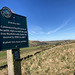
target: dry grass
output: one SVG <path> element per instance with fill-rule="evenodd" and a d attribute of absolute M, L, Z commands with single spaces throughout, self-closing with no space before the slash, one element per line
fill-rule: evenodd
<path fill-rule="evenodd" d="M 25 75 L 74 75 L 75 69 L 75 44 L 70 44 L 68 45 L 64 45 L 53 48 L 42 52 L 36 55 L 29 59 L 25 60 L 22 61 L 22 74 Z"/>
<path fill-rule="evenodd" d="M 21 65 L 22 67 L 21 66 L 22 75 L 74 75 L 75 69 L 75 43 L 71 44 L 68 44 L 55 47 L 47 50 L 43 51 L 42 52 L 37 54 L 32 57 L 22 61 Z M 0 74 L 3 75 L 7 75 L 7 67 L 6 69 L 0 70 Z"/>
<path fill-rule="evenodd" d="M 8 75 L 8 73 L 7 68 L 0 70 L 0 75 Z"/>

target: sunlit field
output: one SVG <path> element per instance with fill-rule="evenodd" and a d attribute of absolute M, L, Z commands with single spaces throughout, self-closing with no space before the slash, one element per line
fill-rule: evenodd
<path fill-rule="evenodd" d="M 70 43 L 66 44 L 56 45 L 56 43 L 47 45 L 39 46 L 32 47 L 28 48 L 25 48 L 21 49 L 21 58 L 23 58 L 23 60 L 21 62 L 21 67 L 22 75 L 74 75 L 75 71 L 75 43 Z M 0 66 L 2 66 L 6 64 L 7 64 L 6 57 L 6 51 L 2 52 L 0 54 Z M 1 68 L 0 70 L 0 74 L 3 75 L 8 75 L 7 68 L 7 67 L 5 68 Z M 28 56 L 29 55 L 33 55 L 28 58 L 24 59 L 27 55 Z"/>

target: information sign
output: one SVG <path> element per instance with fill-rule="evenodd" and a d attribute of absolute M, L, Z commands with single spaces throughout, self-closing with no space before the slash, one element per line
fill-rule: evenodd
<path fill-rule="evenodd" d="M 12 13 L 10 9 L 6 7 L 3 7 L 0 11 L 0 51 L 3 50 L 14 49 L 19 48 L 28 47 L 28 35 L 27 24 L 26 17 L 13 13 Z"/>

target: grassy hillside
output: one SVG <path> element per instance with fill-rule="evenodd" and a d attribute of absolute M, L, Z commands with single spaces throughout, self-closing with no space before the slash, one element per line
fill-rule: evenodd
<path fill-rule="evenodd" d="M 61 41 L 57 40 L 59 41 L 29 41 L 29 45 L 30 47 L 35 46 L 46 45 L 51 44 L 60 45 L 64 44 L 75 43 L 75 40 L 59 40 Z"/>
<path fill-rule="evenodd" d="M 21 62 L 21 67 L 22 65 L 21 69 L 22 71 L 22 75 L 74 75 L 75 71 L 75 43 L 70 44 L 61 45 L 54 47 L 52 44 L 51 46 L 49 45 L 34 47 L 33 46 L 31 50 L 30 48 L 31 52 L 31 53 L 28 52 L 28 53 L 34 55 L 32 57 L 25 59 Z M 0 74 L 3 75 L 7 75 L 7 68 L 0 70 Z M 36 51 L 39 50 L 37 51 L 41 50 L 41 52 L 36 54 L 34 54 L 36 49 Z M 28 49 L 27 47 L 26 51 Z M 23 55 L 22 56 L 23 58 Z"/>
<path fill-rule="evenodd" d="M 55 47 L 55 45 L 56 43 L 52 44 L 44 45 L 38 46 L 34 46 L 27 48 L 21 48 L 20 50 L 20 54 L 21 58 L 23 58 L 27 56 L 32 54 L 32 55 L 37 52 L 40 51 L 45 50 L 49 48 Z M 6 65 L 7 63 L 7 57 L 6 53 L 7 55 L 6 51 L 1 51 L 0 54 L 0 66 Z M 36 41 L 36 43 L 37 43 L 37 42 Z"/>
<path fill-rule="evenodd" d="M 47 45 L 49 43 L 37 41 L 29 41 L 29 45 L 30 47 L 33 46 L 38 46 L 43 45 Z"/>
<path fill-rule="evenodd" d="M 53 48 L 42 52 L 34 56 L 33 57 L 26 60 L 23 60 L 22 63 L 22 69 L 23 75 L 26 74 L 27 75 L 31 75 L 29 74 L 34 75 L 74 75 L 75 69 L 75 44 L 67 44 L 69 45 L 64 45 Z"/>

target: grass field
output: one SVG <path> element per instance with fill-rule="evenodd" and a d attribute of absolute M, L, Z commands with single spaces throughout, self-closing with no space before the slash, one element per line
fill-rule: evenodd
<path fill-rule="evenodd" d="M 75 43 L 71 43 L 71 44 L 58 45 L 56 46 L 53 44 L 40 46 L 27 48 L 22 48 L 21 51 L 21 58 L 26 57 L 28 55 L 33 55 L 33 56 L 29 58 L 22 60 L 21 65 L 21 67 L 22 75 L 74 75 L 75 71 Z M 6 60 L 6 51 L 2 52 L 0 52 L 0 66 L 1 66 L 7 63 Z M 7 70 L 7 68 L 3 68 L 5 69 L 1 69 L 0 72 L 1 75 L 8 75 Z M 34 54 L 37 52 L 40 51 L 42 52 L 36 54 L 35 56 Z"/>
<path fill-rule="evenodd" d="M 38 46 L 26 48 L 21 48 L 20 51 L 20 57 L 22 58 L 28 56 L 26 55 L 31 55 L 32 53 L 32 55 L 37 52 L 43 50 L 45 50 L 49 48 L 55 47 L 54 44 L 49 44 L 51 45 Z M 7 52 L 5 51 L 1 51 L 0 54 L 0 66 L 2 66 L 6 64 L 7 64 Z"/>

